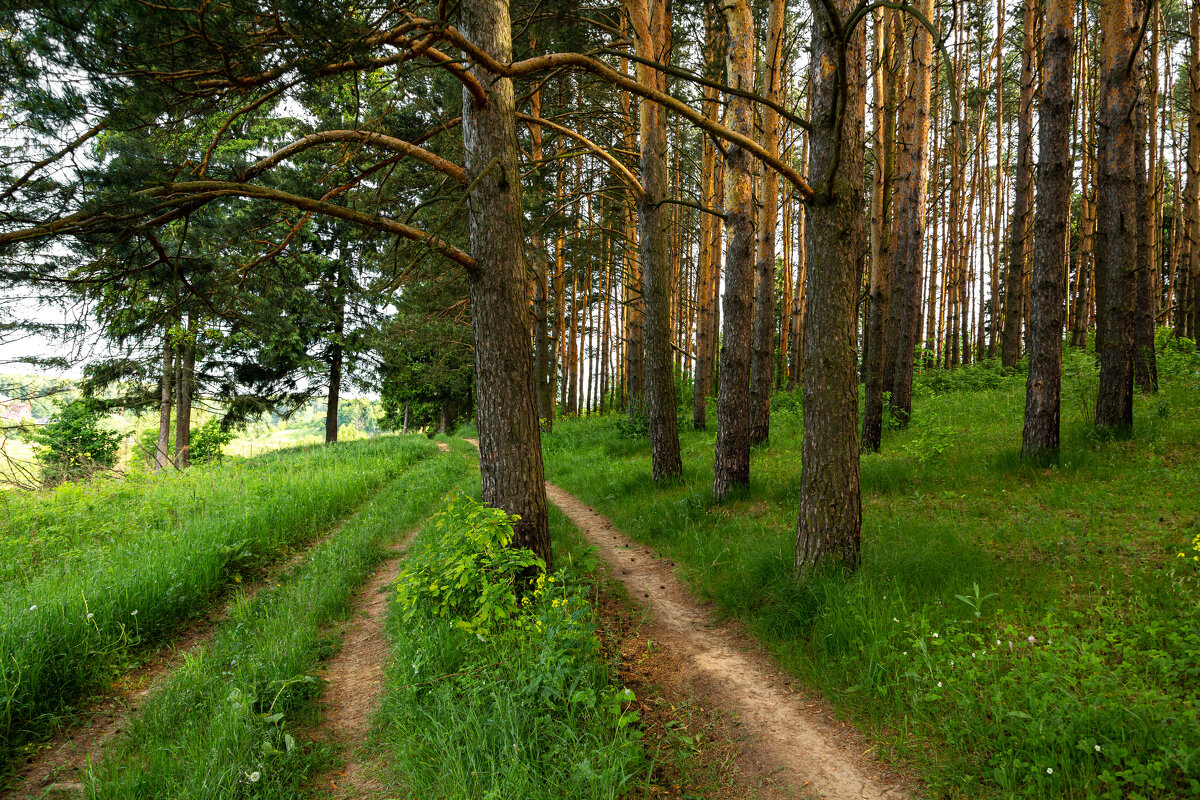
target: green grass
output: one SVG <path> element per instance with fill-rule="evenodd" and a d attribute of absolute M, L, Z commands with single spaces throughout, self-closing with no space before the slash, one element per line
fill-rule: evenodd
<path fill-rule="evenodd" d="M 231 797 L 293 798 L 314 769 L 330 762 L 329 748 L 302 745 L 299 727 L 313 725 L 313 705 L 320 688 L 315 676 L 320 660 L 332 654 L 338 643 L 329 635 L 330 622 L 346 617 L 358 589 L 382 557 L 381 545 L 394 541 L 419 522 L 466 470 L 460 456 L 441 456 L 427 460 L 401 475 L 274 587 L 268 587 L 251 600 L 240 603 L 209 644 L 193 654 L 152 696 L 126 736 L 84 780 L 89 798 L 177 798 L 224 800 Z"/>
<path fill-rule="evenodd" d="M 617 684 L 615 670 L 600 653 L 594 608 L 588 600 L 595 560 L 578 534 L 558 511 L 550 511 L 559 571 L 538 584 L 529 606 L 485 592 L 481 600 L 474 582 L 459 583 L 447 599 L 442 586 L 432 594 L 446 603 L 394 604 L 388 623 L 393 658 L 387 694 L 377 718 L 373 752 L 385 780 L 399 796 L 453 798 L 617 798 L 644 784 L 649 771 L 626 701 L 630 698 Z M 412 576 L 431 574 L 419 565 L 444 564 L 440 574 L 453 575 L 461 557 L 453 541 L 471 522 L 461 506 L 473 506 L 464 499 L 456 500 L 454 510 L 433 520 L 420 532 Z M 437 614 L 440 607 L 456 608 L 468 620 L 488 617 L 464 610 L 478 607 L 503 609 L 506 619 L 481 633 Z"/>
<path fill-rule="evenodd" d="M 1071 353 L 1064 399 L 1064 449 L 1057 467 L 1037 470 L 1019 459 L 1025 380 L 983 365 L 949 376 L 935 373 L 922 379 L 910 429 L 885 433 L 883 453 L 863 457 L 863 567 L 854 577 L 826 576 L 805 587 L 795 584 L 791 570 L 799 492 L 801 419 L 795 397 L 776 397 L 771 445 L 754 451 L 750 491 L 722 507 L 710 504 L 714 431 L 694 432 L 681 424 L 685 479 L 678 486 L 653 487 L 646 442 L 618 436 L 625 426 L 617 415 L 560 423 L 544 441 L 548 478 L 604 511 L 623 531 L 676 560 L 693 589 L 748 625 L 794 673 L 820 690 L 876 740 L 883 758 L 914 766 L 936 797 L 1177 797 L 1200 789 L 1200 564 L 1180 557 L 1200 530 L 1200 428 L 1195 361 L 1168 362 L 1161 394 L 1136 399 L 1137 434 L 1131 442 L 1101 443 L 1086 420 L 1095 375 L 1088 362 Z"/>
<path fill-rule="evenodd" d="M 0 756 L 11 756 L 22 744 L 43 734 L 79 700 L 102 686 L 140 649 L 163 640 L 179 629 L 180 623 L 205 611 L 216 593 L 250 575 L 284 551 L 310 539 L 358 507 L 391 478 L 436 451 L 428 442 L 396 437 L 329 448 L 304 449 L 156 477 L 65 486 L 55 492 L 13 497 L 9 492 L 3 539 L 40 542 L 20 568 L 12 570 L 0 591 Z"/>

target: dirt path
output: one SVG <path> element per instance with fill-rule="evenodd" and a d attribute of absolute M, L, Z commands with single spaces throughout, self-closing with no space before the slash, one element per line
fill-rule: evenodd
<path fill-rule="evenodd" d="M 742 771 L 761 778 L 769 788 L 761 793 L 766 797 L 817 797 L 829 800 L 900 800 L 910 796 L 901 779 L 866 757 L 869 747 L 857 732 L 837 721 L 827 703 L 802 691 L 736 623 L 716 624 L 711 613 L 688 592 L 673 574 L 672 562 L 659 558 L 651 548 L 635 543 L 615 528 L 608 519 L 555 485 L 546 483 L 548 497 L 577 526 L 611 566 L 631 597 L 649 610 L 648 636 L 670 653 L 697 694 L 737 718 L 741 736 L 740 757 Z"/>
<path fill-rule="evenodd" d="M 380 564 L 371 580 L 361 589 L 355 600 L 349 623 L 341 633 L 344 647 L 327 662 L 324 677 L 326 684 L 321 698 L 322 726 L 316 733 L 317 740 L 335 743 L 346 748 L 347 762 L 343 769 L 317 777 L 313 785 L 329 788 L 333 798 L 371 798 L 386 795 L 386 788 L 370 774 L 360 755 L 369 733 L 371 718 L 383 692 L 388 651 L 384 630 L 389 595 L 384 591 L 397 576 L 402 556 L 416 534 L 415 530 L 408 533 L 392 551 L 395 555 Z M 436 442 L 440 451 L 449 452 L 449 446 L 443 442 Z"/>

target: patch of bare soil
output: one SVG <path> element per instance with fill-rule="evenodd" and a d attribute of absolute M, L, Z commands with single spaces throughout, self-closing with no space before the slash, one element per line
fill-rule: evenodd
<path fill-rule="evenodd" d="M 313 782 L 313 787 L 329 790 L 331 797 L 348 799 L 383 797 L 388 791 L 371 773 L 361 756 L 370 728 L 370 721 L 383 692 L 388 651 L 384 630 L 389 598 L 387 588 L 396 578 L 404 549 L 410 544 L 415 534 L 415 529 L 392 551 L 397 554 L 381 563 L 371 580 L 361 589 L 355 600 L 350 619 L 341 632 L 343 646 L 326 664 L 324 674 L 325 687 L 321 699 L 322 718 L 320 727 L 314 731 L 314 739 L 346 748 L 347 762 L 343 768 L 317 777 Z M 438 447 L 448 450 L 440 441 Z"/>
<path fill-rule="evenodd" d="M 649 618 L 643 633 L 669 658 L 667 669 L 687 685 L 702 708 L 716 708 L 732 716 L 739 771 L 760 783 L 759 796 L 766 798 L 822 797 L 831 800 L 898 800 L 911 796 L 900 777 L 866 756 L 870 749 L 857 732 L 837 720 L 827 703 L 796 686 L 792 678 L 783 673 L 737 623 L 716 624 L 710 612 L 694 599 L 674 576 L 671 562 L 658 557 L 651 549 L 633 542 L 613 527 L 609 520 L 560 488 L 547 483 L 548 498 L 563 511 L 605 558 L 633 600 L 647 608 Z"/>

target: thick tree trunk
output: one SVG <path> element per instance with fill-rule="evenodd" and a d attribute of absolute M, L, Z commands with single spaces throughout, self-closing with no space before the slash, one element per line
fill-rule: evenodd
<path fill-rule="evenodd" d="M 1029 241 L 1032 228 L 1033 172 L 1032 110 L 1035 78 L 1035 32 L 1037 13 L 1035 0 L 1025 0 L 1023 27 L 1023 56 L 1018 119 L 1016 194 L 1011 219 L 1011 235 L 1005 293 L 1005 318 L 1001 353 L 1002 363 L 1005 368 L 1013 368 L 1020 358 L 1025 299 L 1025 274 L 1028 268 Z"/>
<path fill-rule="evenodd" d="M 1102 64 L 1102 90 L 1100 131 L 1099 237 L 1101 245 L 1097 267 L 1098 284 L 1103 286 L 1103 301 L 1098 291 L 1100 379 L 1096 409 L 1096 426 L 1117 436 L 1132 435 L 1133 356 L 1132 339 L 1133 308 L 1136 292 L 1137 206 L 1134 181 L 1134 132 L 1131 112 L 1135 101 L 1135 87 L 1130 62 L 1137 25 L 1132 0 L 1104 0 L 1101 16 L 1103 31 Z"/>
<path fill-rule="evenodd" d="M 804 379 L 804 429 L 802 446 L 801 493 L 795 552 L 795 569 L 802 580 L 827 562 L 852 571 L 858 567 L 861 535 L 856 357 L 856 314 L 865 231 L 863 210 L 864 170 L 865 59 L 864 26 L 858 25 L 850 35 L 842 61 L 825 4 L 815 5 L 812 39 L 813 105 L 809 175 L 816 181 L 817 195 L 809 206 L 808 241 L 810 258 Z M 830 0 L 829 4 L 844 20 L 856 6 L 855 0 Z"/>
<path fill-rule="evenodd" d="M 468 208 L 468 224 L 471 253 L 478 265 L 469 280 L 474 338 L 482 496 L 485 503 L 519 517 L 514 523 L 514 546 L 530 548 L 550 566 L 552 560 L 527 308 L 525 302 L 524 238 L 512 82 L 475 65 L 470 70 L 487 90 L 487 105 L 478 106 L 464 89 L 462 124 L 466 168 L 471 181 Z M 511 27 L 507 0 L 464 0 L 460 5 L 462 32 L 473 43 L 501 63 L 509 63 L 512 54 Z"/>
<path fill-rule="evenodd" d="M 1070 148 L 1072 109 L 1072 59 L 1074 44 L 1074 0 L 1049 0 L 1046 5 L 1043 65 L 1045 80 L 1040 111 L 1040 146 L 1037 181 L 1037 198 L 1031 304 L 1031 345 L 1022 446 L 1022 457 L 1037 461 L 1056 459 L 1059 447 L 1059 434 L 1063 331 L 1067 291 L 1065 266 L 1073 171 Z"/>
<path fill-rule="evenodd" d="M 164 335 L 162 358 L 162 375 L 160 383 L 160 414 L 154 462 L 156 471 L 163 471 L 171 464 L 170 451 L 170 437 L 175 367 L 174 366 L 174 347 L 170 341 L 169 332 Z"/>
<path fill-rule="evenodd" d="M 764 166 L 762 178 L 761 216 L 758 222 L 758 248 L 756 270 L 756 288 L 750 390 L 750 441 L 753 446 L 769 441 L 770 417 L 770 397 L 774 382 L 776 228 L 778 215 L 778 173 Z M 782 102 L 783 40 L 785 9 L 784 0 L 771 0 L 766 43 L 765 74 L 763 88 L 768 97 L 777 102 Z M 763 125 L 762 143 L 769 153 L 779 155 L 781 133 L 779 114 L 765 107 L 762 111 Z"/>
<path fill-rule="evenodd" d="M 1188 252 L 1186 274 L 1176 300 L 1177 333 L 1196 340 L 1200 319 L 1200 3 L 1192 3 L 1190 16 L 1189 101 L 1187 151 L 1187 171 L 1186 206 L 1190 211 L 1187 228 Z"/>
<path fill-rule="evenodd" d="M 891 405 L 900 421 L 905 424 L 911 415 L 913 374 L 916 346 L 921 334 L 921 310 L 929 160 L 928 141 L 932 63 L 932 36 L 923 26 L 915 25 L 912 32 L 911 60 L 897 139 L 895 215 L 896 219 L 895 258 L 898 283 L 892 287 L 891 308 L 895 323 L 893 330 L 898 339 L 892 371 L 894 382 L 892 386 Z M 917 8 L 929 18 L 933 17 L 933 0 L 918 0 Z"/>
<path fill-rule="evenodd" d="M 720 503 L 735 487 L 748 485 L 750 472 L 750 444 L 749 433 L 751 353 L 754 291 L 755 287 L 754 258 L 755 233 L 752 166 L 749 154 L 739 147 L 730 146 L 726 160 L 726 224 L 728 240 L 720 381 L 717 406 L 718 422 L 715 452 L 713 496 Z M 728 33 L 727 74 L 733 88 L 752 91 L 754 87 L 753 67 L 755 34 L 749 0 L 732 0 L 723 6 Z M 730 100 L 731 128 L 749 137 L 754 137 L 753 110 L 749 99 L 734 96 Z"/>
<path fill-rule="evenodd" d="M 682 471 L 676 412 L 675 377 L 671 346 L 671 266 L 668 249 L 671 232 L 669 207 L 663 204 L 669 188 L 666 109 L 656 103 L 642 101 L 639 106 L 642 181 L 645 191 L 638 204 L 639 242 L 645 315 L 645 387 L 653 476 L 656 481 L 679 477 Z M 631 0 L 627 4 L 634 33 L 637 52 L 643 58 L 669 64 L 671 43 L 671 19 L 666 0 Z M 639 64 L 636 71 L 640 83 L 662 91 L 666 90 L 665 73 Z"/>
<path fill-rule="evenodd" d="M 889 274 L 891 270 L 892 193 L 894 181 L 895 156 L 896 88 L 894 78 L 896 56 L 894 43 L 898 12 L 891 9 L 877 11 L 874 117 L 874 162 L 876 166 L 871 205 L 872 230 L 871 237 L 869 285 L 869 303 L 865 336 L 863 368 L 865 388 L 861 448 L 866 451 L 877 452 L 881 447 L 885 358 L 887 353 L 887 334 L 889 310 Z"/>

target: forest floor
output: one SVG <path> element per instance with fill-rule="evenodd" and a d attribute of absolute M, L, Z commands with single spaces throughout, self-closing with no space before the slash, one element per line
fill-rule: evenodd
<path fill-rule="evenodd" d="M 936 797 L 998 798 L 1183 797 L 1200 793 L 1200 788 L 1200 547 L 1200 371 L 1194 361 L 1160 361 L 1163 385 L 1157 395 L 1137 395 L 1135 438 L 1114 442 L 1097 437 L 1089 420 L 1096 387 L 1091 354 L 1067 352 L 1062 457 L 1051 469 L 1022 464 L 1019 455 L 1025 378 L 989 364 L 920 376 L 911 426 L 886 431 L 882 453 L 862 455 L 863 562 L 856 576 L 824 575 L 806 585 L 796 584 L 791 569 L 799 491 L 802 418 L 797 396 L 774 395 L 770 444 L 753 450 L 750 486 L 723 504 L 711 503 L 713 433 L 680 426 L 685 475 L 677 482 L 656 487 L 651 478 L 649 444 L 628 414 L 607 414 L 560 422 L 543 439 L 548 478 L 603 514 L 644 552 L 669 562 L 693 596 L 709 604 L 720 626 L 736 620 L 792 681 L 827 699 L 839 722 L 853 725 L 882 764 L 909 776 L 913 793 Z"/>
<path fill-rule="evenodd" d="M 563 489 L 547 482 L 547 498 L 560 509 L 606 562 L 633 602 L 646 610 L 648 619 L 642 634 L 675 665 L 692 701 L 729 716 L 736 745 L 737 772 L 756 786 L 756 795 L 763 798 L 825 798 L 829 800 L 893 800 L 910 796 L 901 777 L 866 756 L 872 749 L 857 731 L 838 721 L 825 701 L 784 674 L 765 651 L 747 635 L 742 625 L 728 620 L 718 623 L 711 609 L 698 602 L 674 575 L 673 563 L 625 536 L 605 517 Z M 466 439 L 478 448 L 477 439 Z"/>

